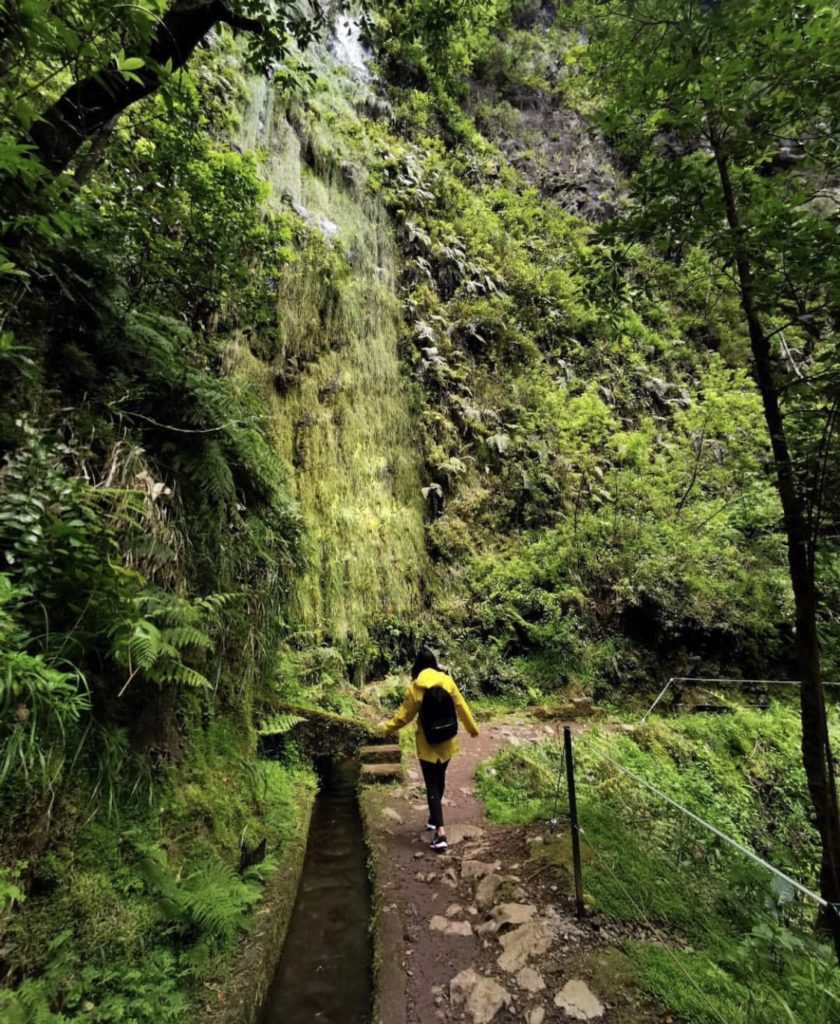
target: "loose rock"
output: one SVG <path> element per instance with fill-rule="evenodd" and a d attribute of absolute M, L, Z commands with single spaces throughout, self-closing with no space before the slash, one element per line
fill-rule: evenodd
<path fill-rule="evenodd" d="M 454 824 L 447 829 L 447 836 L 449 847 L 456 845 L 465 839 L 476 838 L 480 837 L 484 835 L 484 829 L 476 825 L 466 823 L 464 824 Z"/>
<path fill-rule="evenodd" d="M 452 921 L 440 915 L 436 915 L 431 918 L 429 925 L 430 929 L 448 935 L 454 935 L 466 937 L 472 935 L 472 927 L 469 921 Z"/>
<path fill-rule="evenodd" d="M 497 959 L 498 966 L 510 973 L 520 970 L 530 958 L 541 955 L 549 950 L 556 936 L 555 927 L 545 920 L 532 920 L 501 936 L 499 940 L 504 950 Z"/>
<path fill-rule="evenodd" d="M 499 932 L 507 928 L 521 925 L 533 919 L 537 912 L 537 908 L 534 904 L 506 903 L 495 906 L 491 912 L 491 918 L 496 922 Z"/>
<path fill-rule="evenodd" d="M 464 1006 L 467 1013 L 475 1024 L 489 1024 L 503 1005 L 509 1005 L 511 1000 L 509 993 L 493 979 L 481 976 L 470 967 L 453 978 L 450 983 L 450 1001 L 453 1008 Z"/>
<path fill-rule="evenodd" d="M 518 986 L 528 992 L 535 993 L 546 988 L 545 983 L 541 975 L 531 967 L 525 966 L 518 973 L 516 977 Z"/>
<path fill-rule="evenodd" d="M 499 888 L 502 884 L 504 880 L 503 876 L 493 873 L 491 873 L 482 878 L 476 887 L 475 895 L 476 903 L 481 907 L 488 907 L 493 901 Z"/>
<path fill-rule="evenodd" d="M 604 1007 L 583 980 L 574 979 L 567 982 L 561 990 L 555 995 L 554 1005 L 563 1010 L 567 1017 L 577 1020 L 589 1021 L 601 1018 L 604 1013 Z"/>
<path fill-rule="evenodd" d="M 461 865 L 461 877 L 464 879 L 480 879 L 492 873 L 498 872 L 501 866 L 499 861 L 492 863 L 486 863 L 478 860 L 464 859 Z"/>

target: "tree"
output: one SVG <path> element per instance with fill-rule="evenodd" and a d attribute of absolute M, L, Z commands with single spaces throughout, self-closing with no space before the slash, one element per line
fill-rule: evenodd
<path fill-rule="evenodd" d="M 20 83 L 23 88 L 6 87 L 6 111 L 20 122 L 41 163 L 55 174 L 65 170 L 85 140 L 95 137 L 125 109 L 155 90 L 167 76 L 182 67 L 214 26 L 223 23 L 256 36 L 251 57 L 265 69 L 282 57 L 293 41 L 304 47 L 323 26 L 324 14 L 316 2 L 305 11 L 293 0 L 272 4 L 258 0 L 178 0 L 168 5 L 162 0 L 149 0 L 137 5 L 122 5 L 116 10 L 93 0 L 30 11 L 26 4 L 4 6 L 1 19 L 6 40 L 1 61 L 7 69 L 20 57 L 36 58 L 42 77 Z M 33 101 L 46 83 L 70 78 L 74 79 L 55 100 L 39 111 Z"/>
<path fill-rule="evenodd" d="M 463 75 L 468 73 L 481 49 L 487 42 L 491 28 L 509 9 L 509 0 L 376 0 L 371 6 L 376 13 L 373 30 L 381 49 L 388 53 L 395 65 L 416 67 L 453 85 Z"/>
<path fill-rule="evenodd" d="M 823 916 L 840 958 L 840 819 L 821 672 L 816 559 L 826 478 L 832 460 L 840 378 L 840 262 L 837 241 L 840 152 L 837 128 L 840 109 L 840 4 L 823 0 L 768 0 L 760 5 L 747 0 L 598 0 L 575 4 L 574 16 L 590 35 L 580 52 L 604 126 L 631 167 L 638 206 L 618 229 L 656 243 L 674 260 L 692 246 L 703 245 L 728 273 L 738 294 L 755 378 L 762 400 L 787 543 L 788 564 L 795 605 L 796 650 L 801 682 L 802 755 L 821 845 L 820 891 L 830 908 Z"/>

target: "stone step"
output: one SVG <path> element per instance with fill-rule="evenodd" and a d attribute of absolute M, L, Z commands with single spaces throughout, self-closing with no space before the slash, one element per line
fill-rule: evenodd
<path fill-rule="evenodd" d="M 370 745 L 362 746 L 359 751 L 362 761 L 367 763 L 382 762 L 399 762 L 401 759 L 401 747 L 397 744 L 380 744 L 374 745 Z"/>
<path fill-rule="evenodd" d="M 403 777 L 403 768 L 401 763 L 376 763 L 372 764 L 363 764 L 361 768 L 361 781 L 363 784 L 372 783 L 385 783 L 395 781 L 401 781 Z"/>
<path fill-rule="evenodd" d="M 369 734 L 366 739 L 369 746 L 389 746 L 394 745 L 394 739 L 393 735 L 385 735 Z"/>

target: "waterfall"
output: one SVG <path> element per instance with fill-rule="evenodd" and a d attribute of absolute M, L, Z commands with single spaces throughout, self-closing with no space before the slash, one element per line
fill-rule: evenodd
<path fill-rule="evenodd" d="M 336 19 L 328 44 L 331 53 L 338 63 L 354 70 L 361 81 L 369 81 L 371 77 L 367 62 L 371 59 L 372 53 L 362 41 L 362 26 L 360 18 L 351 14 L 344 8 Z"/>
<path fill-rule="evenodd" d="M 294 597 L 301 626 L 335 640 L 364 639 L 368 624 L 383 617 L 404 616 L 417 612 L 425 555 L 418 457 L 413 450 L 409 401 L 397 351 L 402 316 L 395 288 L 399 260 L 392 227 L 382 206 L 366 188 L 364 168 L 346 157 L 323 117 L 301 105 L 283 103 L 270 82 L 255 78 L 235 142 L 242 150 L 259 152 L 261 172 L 270 185 L 269 207 L 296 211 L 308 227 L 306 238 L 278 284 L 278 332 L 271 340 L 272 360 L 262 361 L 240 344 L 237 370 L 262 381 L 273 410 L 273 439 L 295 470 L 297 489 L 308 537 L 309 564 Z M 363 126 L 360 113 L 369 89 L 359 23 L 343 14 L 328 46 L 314 50 L 311 58 L 328 90 L 328 107 Z"/>

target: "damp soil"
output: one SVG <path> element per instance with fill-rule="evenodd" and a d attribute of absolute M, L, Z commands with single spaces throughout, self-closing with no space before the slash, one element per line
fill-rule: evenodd
<path fill-rule="evenodd" d="M 630 962 L 620 949 L 627 939 L 650 940 L 645 931 L 590 913 L 585 920 L 575 920 L 573 891 L 564 856 L 559 863 L 538 854 L 558 842 L 543 822 L 525 827 L 506 827 L 490 823 L 475 792 L 475 766 L 508 745 L 558 736 L 558 724 L 521 721 L 512 718 L 481 725 L 481 736 L 475 741 L 465 738 L 447 773 L 445 815 L 451 848 L 444 856 L 430 852 L 424 827 L 426 810 L 419 773 L 412 764 L 404 785 L 371 789 L 364 797 L 374 855 L 382 946 L 379 1000 L 380 1024 L 463 1024 L 464 1008 L 450 1005 L 450 980 L 468 967 L 504 986 L 512 997 L 510 1006 L 498 1009 L 492 1024 L 523 1024 L 542 1006 L 545 1024 L 568 1019 L 553 1008 L 553 996 L 569 978 L 585 979 L 606 1006 L 602 1024 L 657 1024 L 670 1018 L 638 991 Z M 519 989 L 514 976 L 498 968 L 499 943 L 492 937 L 475 931 L 489 910 L 475 905 L 475 881 L 461 876 L 464 858 L 498 864 L 498 872 L 516 878 L 526 892 L 523 900 L 543 910 L 551 906 L 568 926 L 553 948 L 530 962 L 542 977 L 546 990 L 534 996 Z M 444 934 L 429 927 L 433 915 L 469 921 L 474 928 L 470 935 Z"/>
<path fill-rule="evenodd" d="M 324 766 L 322 787 L 315 804 L 301 880 L 285 946 L 259 1019 L 261 1024 L 368 1024 L 371 1016 L 372 988 L 372 954 L 369 931 L 370 896 L 365 847 L 357 798 L 359 766 L 354 760 L 342 760 Z"/>

